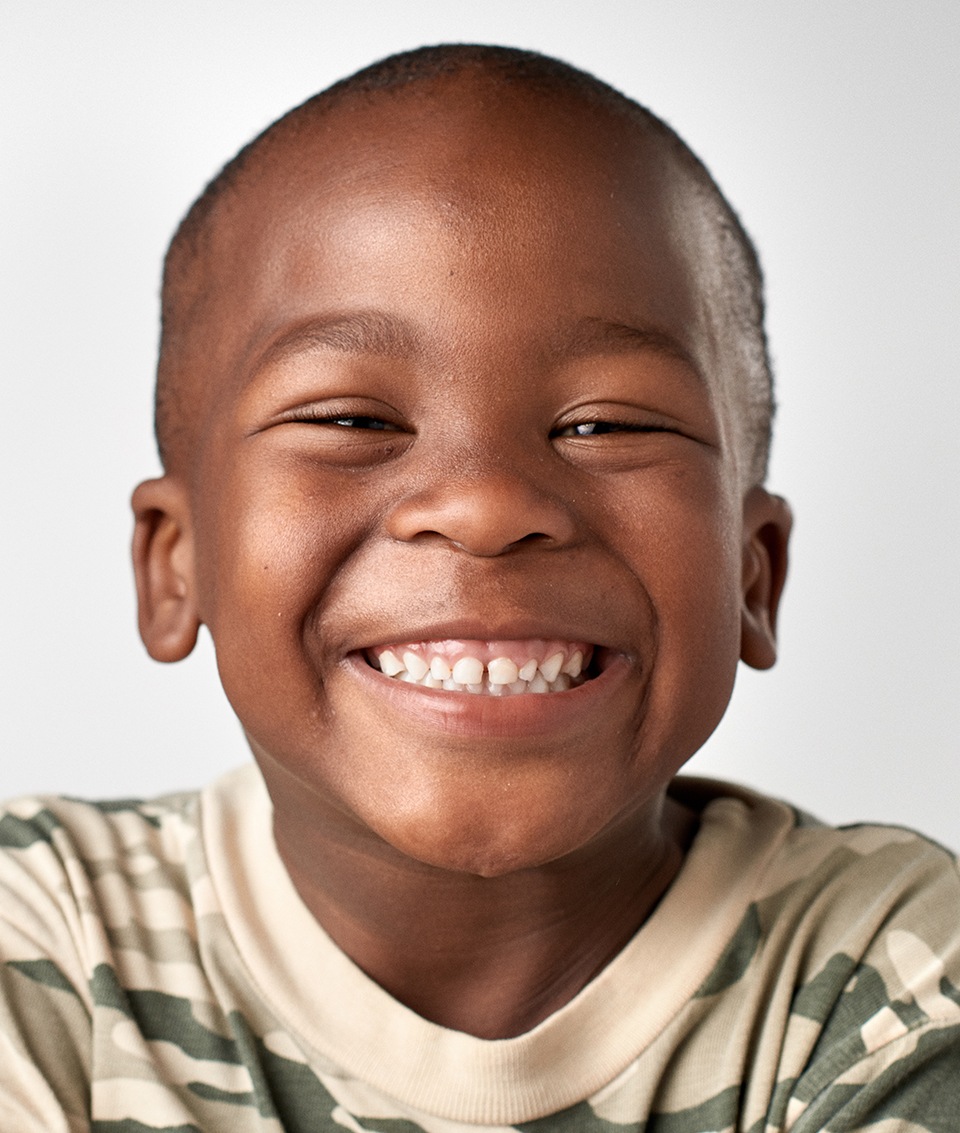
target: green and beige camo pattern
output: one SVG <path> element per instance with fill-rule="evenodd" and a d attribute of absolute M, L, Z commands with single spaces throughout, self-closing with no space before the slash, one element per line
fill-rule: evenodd
<path fill-rule="evenodd" d="M 726 785 L 681 779 L 677 792 L 704 813 L 700 833 L 680 874 L 652 917 L 619 957 L 572 1002 L 527 1035 L 491 1043 L 429 1024 L 388 997 L 337 950 L 301 905 L 273 848 L 268 800 L 253 768 L 226 777 L 206 791 L 147 802 L 86 803 L 58 798 L 12 803 L 0 822 L 0 1133 L 148 1133 L 364 1133 L 509 1133 L 753 1133 L 869 1130 L 873 1133 L 956 1133 L 960 1128 L 960 885 L 952 856 L 919 836 L 892 827 L 826 828 L 775 802 Z"/>

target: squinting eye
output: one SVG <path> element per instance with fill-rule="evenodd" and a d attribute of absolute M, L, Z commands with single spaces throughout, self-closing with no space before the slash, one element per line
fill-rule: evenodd
<path fill-rule="evenodd" d="M 388 431 L 396 431 L 396 426 L 379 419 L 367 416 L 345 416 L 328 419 L 328 423 L 348 428 L 366 429 Z"/>
<path fill-rule="evenodd" d="M 597 435 L 613 432 L 627 432 L 650 431 L 646 427 L 610 421 L 589 421 L 564 427 L 558 430 L 556 435 L 563 437 L 579 437 Z"/>

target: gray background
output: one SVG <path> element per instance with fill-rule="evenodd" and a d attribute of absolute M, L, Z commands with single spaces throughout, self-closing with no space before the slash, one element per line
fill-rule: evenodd
<path fill-rule="evenodd" d="M 483 40 L 540 48 L 596 72 L 665 116 L 706 160 L 759 244 L 768 275 L 771 335 L 782 402 L 770 485 L 793 500 L 797 515 L 793 568 L 782 623 L 782 661 L 771 674 L 743 673 L 728 716 L 691 769 L 760 785 L 828 818 L 903 821 L 960 846 L 960 696 L 958 304 L 960 284 L 960 7 L 956 0 L 807 0 L 519 2 L 180 2 L 6 0 L 0 13 L 0 240 L 0 461 L 2 465 L 2 796 L 36 790 L 124 796 L 198 784 L 245 757 L 242 738 L 217 685 L 210 642 L 177 667 L 150 663 L 136 637 L 128 555 L 130 487 L 158 469 L 149 427 L 159 261 L 179 215 L 217 167 L 273 117 L 339 76 L 394 50 L 442 40 Z"/>

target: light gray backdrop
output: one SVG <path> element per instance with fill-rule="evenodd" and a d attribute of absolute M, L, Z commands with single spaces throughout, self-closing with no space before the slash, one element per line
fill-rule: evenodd
<path fill-rule="evenodd" d="M 6 0 L 0 13 L 0 230 L 0 460 L 2 464 L 2 795 L 40 789 L 99 795 L 133 794 L 198 784 L 245 757 L 242 739 L 218 688 L 209 642 L 181 666 L 150 663 L 136 638 L 128 549 L 128 489 L 158 468 L 149 427 L 159 264 L 166 240 L 195 193 L 224 160 L 274 116 L 339 76 L 394 50 L 442 40 L 488 40 L 546 50 L 596 72 L 665 116 L 707 161 L 760 245 L 768 274 L 771 334 L 782 404 L 771 483 L 795 502 L 797 522 L 792 575 L 782 622 L 782 663 L 770 674 L 743 673 L 728 718 L 692 768 L 756 784 L 833 820 L 901 820 L 960 846 L 960 699 L 958 298 L 960 293 L 960 5 L 954 0 L 724 0 L 436 2 L 253 0 L 143 2 Z"/>

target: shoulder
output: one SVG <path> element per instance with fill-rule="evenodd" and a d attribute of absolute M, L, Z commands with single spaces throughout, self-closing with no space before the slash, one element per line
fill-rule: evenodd
<path fill-rule="evenodd" d="M 740 808 L 747 826 L 774 807 L 785 821 L 752 886 L 752 893 L 739 928 L 698 996 L 728 1035 L 739 1029 L 752 1036 L 755 1062 L 743 1093 L 758 1092 L 754 1111 L 790 1129 L 859 1128 L 872 1122 L 896 1119 L 920 1130 L 942 1127 L 929 1123 L 945 1084 L 960 1080 L 960 876 L 954 854 L 912 830 L 882 825 L 827 826 L 792 808 L 739 789 L 717 786 L 707 807 Z M 951 1113 L 960 1105 L 960 1090 L 949 1086 Z M 778 1085 L 772 1100 L 757 1084 L 773 1080 Z"/>
<path fill-rule="evenodd" d="M 185 793 L 151 801 L 127 799 L 96 802 L 59 797 L 24 798 L 7 803 L 0 812 L 0 963 L 36 974 L 52 962 L 70 967 L 63 975 L 66 982 L 85 984 L 110 946 L 108 927 L 133 921 L 156 905 L 157 894 L 167 891 L 184 897 L 187 887 L 186 866 L 197 837 L 197 794 Z"/>
<path fill-rule="evenodd" d="M 679 780 L 679 796 L 701 812 L 701 831 L 714 839 L 714 852 L 733 855 L 753 865 L 752 900 L 763 923 L 770 924 L 785 917 L 797 923 L 819 924 L 825 933 L 860 934 L 866 942 L 875 929 L 911 918 L 924 933 L 955 932 L 960 926 L 960 870 L 955 854 L 919 833 L 902 827 L 866 823 L 836 827 L 822 823 L 801 810 L 742 787 L 706 780 Z"/>
<path fill-rule="evenodd" d="M 799 934 L 809 939 L 814 955 L 838 954 L 876 964 L 890 985 L 896 987 L 923 950 L 955 963 L 960 942 L 960 871 L 954 854 L 917 832 L 896 826 L 865 824 L 837 827 L 826 826 L 797 811 L 795 823 L 763 877 L 755 898 L 758 916 L 771 938 Z"/>
<path fill-rule="evenodd" d="M 84 877 L 90 885 L 107 876 L 130 878 L 148 871 L 150 864 L 182 865 L 190 841 L 197 835 L 197 793 L 184 793 L 149 801 L 134 799 L 91 801 L 62 797 L 23 798 L 6 803 L 0 811 L 0 886 L 15 893 L 26 887 L 63 895 L 66 890 L 84 889 Z"/>
<path fill-rule="evenodd" d="M 811 1048 L 790 1100 L 796 1130 L 885 1126 L 923 1130 L 954 1128 L 960 1101 L 960 881 L 955 856 L 915 832 L 894 827 L 864 825 L 833 830 L 798 827 L 793 856 L 781 877 L 773 876 L 765 917 L 774 953 L 784 958 L 800 944 L 809 954 L 801 983 L 795 988 L 790 1007 L 789 1041 Z M 800 879 L 789 876 L 806 859 L 810 870 Z"/>
<path fill-rule="evenodd" d="M 149 939 L 190 915 L 187 893 L 187 864 L 196 835 L 196 795 L 186 794 L 153 801 L 127 800 L 92 802 L 53 797 L 15 799 L 0 810 L 0 1050 L 0 1110 L 17 1129 L 53 1129 L 86 1118 L 93 1065 L 93 1018 L 113 984 L 117 955 L 136 957 L 150 951 Z"/>
<path fill-rule="evenodd" d="M 700 797 L 704 819 L 719 828 L 718 849 L 728 846 L 743 858 L 762 856 L 753 878 L 745 920 L 754 926 L 753 934 L 766 959 L 785 963 L 788 955 L 797 955 L 803 942 L 800 976 L 820 971 L 831 964 L 851 970 L 858 964 L 873 963 L 891 987 L 904 990 L 903 980 L 917 964 L 928 971 L 928 954 L 940 956 L 947 965 L 960 964 L 960 872 L 955 854 L 917 832 L 896 826 L 863 824 L 832 828 L 799 810 L 739 787 L 694 780 L 693 787 Z M 715 821 L 718 811 L 726 821 Z"/>
<path fill-rule="evenodd" d="M 159 830 L 166 824 L 187 819 L 195 807 L 200 793 L 192 791 L 175 793 L 154 799 L 126 798 L 90 800 L 66 796 L 29 796 L 0 804 L 0 851 L 22 851 L 40 843 L 59 850 L 74 844 L 78 848 L 85 845 L 100 846 L 105 838 L 115 845 L 131 842 L 131 837 Z"/>

